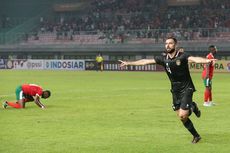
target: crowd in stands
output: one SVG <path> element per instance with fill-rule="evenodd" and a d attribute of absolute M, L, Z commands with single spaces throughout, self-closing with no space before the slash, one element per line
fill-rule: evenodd
<path fill-rule="evenodd" d="M 0 31 L 3 30 L 11 29 L 12 28 L 16 27 L 16 26 L 21 24 L 22 23 L 27 19 L 25 18 L 13 18 L 5 14 L 0 14 Z"/>
<path fill-rule="evenodd" d="M 185 40 L 190 40 L 199 37 L 205 37 L 216 36 L 216 32 L 229 32 L 230 24 L 230 0 L 201 0 L 200 5 L 182 6 L 168 6 L 166 0 L 158 1 L 160 0 L 92 0 L 90 11 L 82 15 L 78 16 L 78 15 L 70 17 L 64 16 L 59 16 L 58 20 L 42 17 L 40 21 L 40 26 L 35 38 L 39 40 L 38 34 L 55 33 L 57 40 L 63 39 L 72 40 L 79 34 L 91 34 L 100 35 L 99 39 L 103 39 L 105 38 L 111 42 L 115 38 L 119 38 L 120 42 L 123 42 L 131 36 L 135 38 L 153 38 L 156 42 L 164 38 L 168 33 L 175 35 L 180 39 Z"/>

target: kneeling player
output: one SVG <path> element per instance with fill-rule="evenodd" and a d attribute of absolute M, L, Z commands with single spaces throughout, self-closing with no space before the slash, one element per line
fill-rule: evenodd
<path fill-rule="evenodd" d="M 11 107 L 19 109 L 21 108 L 25 108 L 25 104 L 26 102 L 30 102 L 34 101 L 36 105 L 43 109 L 45 108 L 45 105 L 41 103 L 40 98 L 40 97 L 45 99 L 50 97 L 51 93 L 49 90 L 45 90 L 43 91 L 42 87 L 39 86 L 35 84 L 24 84 L 17 87 L 15 93 L 16 91 L 16 97 L 17 101 L 15 102 L 11 102 L 5 101 L 3 104 L 3 108 L 7 108 L 7 106 L 11 106 Z"/>

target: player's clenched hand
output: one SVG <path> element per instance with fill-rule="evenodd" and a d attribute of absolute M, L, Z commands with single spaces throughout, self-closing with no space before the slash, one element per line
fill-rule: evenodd
<path fill-rule="evenodd" d="M 128 65 L 128 62 L 120 60 L 117 61 L 121 62 L 120 67 L 123 67 Z"/>

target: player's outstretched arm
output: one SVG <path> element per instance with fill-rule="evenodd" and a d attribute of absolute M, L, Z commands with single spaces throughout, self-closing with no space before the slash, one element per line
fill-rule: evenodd
<path fill-rule="evenodd" d="M 117 60 L 122 63 L 121 64 L 120 66 L 123 67 L 129 65 L 134 65 L 135 66 L 140 65 L 155 64 L 156 63 L 155 59 L 140 59 L 142 60 L 132 61 L 127 61 Z"/>
<path fill-rule="evenodd" d="M 216 61 L 218 59 L 208 59 L 200 57 L 189 56 L 191 57 L 188 58 L 189 63 L 195 63 L 208 64 L 212 62 L 212 61 Z"/>
<path fill-rule="evenodd" d="M 37 106 L 43 109 L 45 108 L 45 105 L 40 102 L 40 97 L 37 93 L 35 97 L 34 96 L 34 101 Z"/>

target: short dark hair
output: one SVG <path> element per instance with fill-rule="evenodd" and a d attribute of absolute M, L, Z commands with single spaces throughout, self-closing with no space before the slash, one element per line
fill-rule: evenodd
<path fill-rule="evenodd" d="M 216 47 L 215 45 L 211 45 L 210 44 L 209 49 L 213 48 L 217 48 Z"/>
<path fill-rule="evenodd" d="M 176 45 L 177 43 L 177 39 L 175 37 L 171 36 L 169 36 L 169 38 L 168 36 L 166 40 L 171 39 L 173 39 Z"/>
<path fill-rule="evenodd" d="M 51 96 L 51 92 L 48 90 L 44 90 L 46 91 L 43 91 L 42 96 L 43 99 L 44 97 L 44 93 L 48 93 L 47 94 L 48 97 L 46 98 L 50 97 Z"/>

